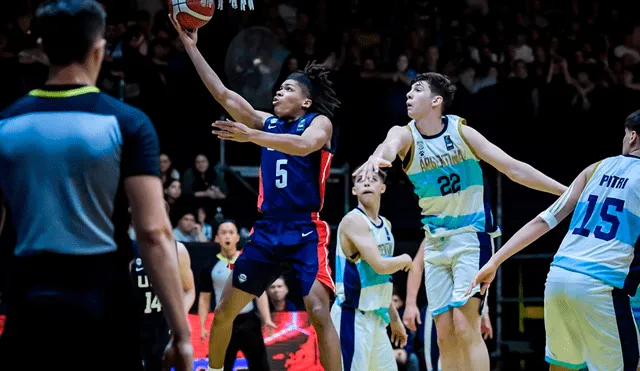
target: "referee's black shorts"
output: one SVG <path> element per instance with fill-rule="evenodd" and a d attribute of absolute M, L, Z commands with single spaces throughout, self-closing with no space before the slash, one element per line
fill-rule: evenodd
<path fill-rule="evenodd" d="M 139 320 L 128 272 L 128 262 L 115 254 L 96 256 L 75 256 L 48 254 L 26 258 L 15 258 L 7 300 L 7 318 L 5 330 L 0 339 L 0 370 L 19 370 L 31 368 L 61 369 L 69 371 L 104 370 L 141 371 Z"/>

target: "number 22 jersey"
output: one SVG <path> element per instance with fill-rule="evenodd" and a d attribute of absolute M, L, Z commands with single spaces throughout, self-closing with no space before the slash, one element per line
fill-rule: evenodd
<path fill-rule="evenodd" d="M 297 156 L 286 154 L 270 148 L 262 148 L 260 171 L 260 180 L 258 202 L 258 209 L 265 215 L 270 216 L 307 215 L 317 214 L 322 208 L 324 197 L 326 181 L 328 177 L 335 147 L 335 134 L 333 135 L 330 150 L 325 148 L 305 156 Z M 316 113 L 309 113 L 295 120 L 285 120 L 275 117 L 271 117 L 266 120 L 264 126 L 264 131 L 276 134 L 302 135 L 312 122 L 319 115 Z"/>
<path fill-rule="evenodd" d="M 635 295 L 640 281 L 640 249 L 640 158 L 628 154 L 608 158 L 600 162 L 589 179 L 575 207 L 568 231 L 551 265 L 590 276 L 600 280 L 609 285 L 623 290 L 631 296 Z M 539 216 L 547 220 L 558 211 L 563 197 Z"/>
<path fill-rule="evenodd" d="M 417 129 L 414 120 L 406 126 L 411 133 L 413 140 L 411 147 L 403 162 L 403 167 L 414 187 L 414 191 L 419 200 L 419 205 L 422 210 L 422 222 L 427 238 L 440 238 L 467 232 L 484 232 L 496 237 L 500 233 L 494 223 L 494 219 L 490 208 L 488 191 L 480 164 L 480 160 L 466 141 L 461 131 L 462 126 L 466 124 L 464 119 L 454 115 L 445 115 L 443 119 L 444 127 L 440 133 L 432 136 L 422 135 Z"/>

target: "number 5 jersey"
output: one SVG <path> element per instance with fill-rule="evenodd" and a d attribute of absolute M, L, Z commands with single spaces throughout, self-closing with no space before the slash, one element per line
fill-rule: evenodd
<path fill-rule="evenodd" d="M 406 127 L 411 131 L 413 143 L 403 162 L 403 169 L 415 187 L 414 191 L 419 200 L 419 205 L 422 210 L 422 220 L 427 238 L 441 238 L 467 232 L 486 232 L 496 238 L 500 233 L 495 223 L 490 207 L 488 191 L 478 157 L 465 139 L 460 128 L 467 123 L 464 119 L 453 115 L 445 115 L 443 119 L 444 127 L 439 134 L 429 136 L 421 134 L 416 128 L 415 121 L 411 121 Z"/>

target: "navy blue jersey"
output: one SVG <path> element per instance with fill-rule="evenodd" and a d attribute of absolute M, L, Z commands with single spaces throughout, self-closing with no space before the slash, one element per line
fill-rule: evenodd
<path fill-rule="evenodd" d="M 140 111 L 100 92 L 96 87 L 62 86 L 48 86 L 43 90 L 35 90 L 0 113 L 0 188 L 8 205 L 17 237 L 15 256 L 30 256 L 42 253 L 53 253 L 77 255 L 93 255 L 124 251 L 131 260 L 131 242 L 127 234 L 128 224 L 127 201 L 122 188 L 125 177 L 140 175 L 159 175 L 159 143 L 154 127 L 147 116 Z"/>
<path fill-rule="evenodd" d="M 155 321 L 157 324 L 167 326 L 162 311 L 162 306 L 158 297 L 151 284 L 142 260 L 137 243 L 133 241 L 133 245 L 134 258 L 131 267 L 131 273 L 132 281 L 140 313 L 145 321 Z"/>
<path fill-rule="evenodd" d="M 262 148 L 260 171 L 260 185 L 258 201 L 258 208 L 264 215 L 309 214 L 318 213 L 322 208 L 324 198 L 326 181 L 329 173 L 334 150 L 335 135 L 333 136 L 331 149 L 324 148 L 306 156 L 296 156 L 287 154 L 268 148 Z M 267 119 L 264 125 L 264 130 L 270 133 L 300 135 L 308 128 L 313 119 L 317 117 L 318 113 L 309 113 L 298 119 L 287 121 L 274 116 Z"/>

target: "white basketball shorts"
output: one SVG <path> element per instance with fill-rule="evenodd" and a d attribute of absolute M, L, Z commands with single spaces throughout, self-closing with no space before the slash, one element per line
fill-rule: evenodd
<path fill-rule="evenodd" d="M 365 312 L 355 309 L 343 308 L 334 303 L 331 310 L 331 318 L 340 338 L 343 364 L 343 371 L 398 371 L 392 344 L 387 334 L 387 325 L 381 317 L 373 312 Z"/>
<path fill-rule="evenodd" d="M 480 286 L 475 287 L 470 295 L 466 295 L 469 284 L 482 266 L 487 263 L 494 251 L 493 241 L 489 234 L 468 232 L 442 238 L 427 240 L 424 252 L 425 282 L 428 304 L 428 310 L 434 317 L 451 309 L 464 306 L 472 296 L 479 296 Z"/>
<path fill-rule="evenodd" d="M 579 371 L 587 366 L 589 371 L 636 371 L 639 363 L 639 351 L 638 334 L 630 303 L 630 297 L 621 290 L 614 288 L 595 278 L 579 273 L 552 266 L 547 278 L 544 296 L 544 312 L 546 335 L 546 359 L 548 363 Z"/>

